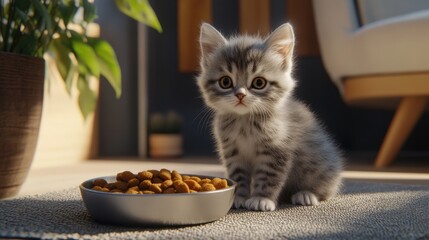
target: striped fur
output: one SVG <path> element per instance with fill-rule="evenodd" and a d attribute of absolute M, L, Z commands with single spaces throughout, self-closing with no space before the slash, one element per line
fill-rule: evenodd
<path fill-rule="evenodd" d="M 292 93 L 296 83 L 291 74 L 293 66 L 293 51 L 294 37 L 292 27 L 288 24 L 282 25 L 266 39 L 247 36 L 239 36 L 226 39 L 215 29 L 207 24 L 203 24 L 200 37 L 201 51 L 201 73 L 196 80 L 207 105 L 214 110 L 213 132 L 220 157 L 227 169 L 227 175 L 238 183 L 234 207 L 265 211 L 274 210 L 279 202 L 290 202 L 303 205 L 314 205 L 333 196 L 338 192 L 341 182 L 340 175 L 343 160 L 341 154 L 307 106 L 294 99 Z M 264 88 L 258 89 L 253 84 L 253 80 L 260 76 L 268 82 Z M 226 76 L 233 82 L 230 88 L 223 88 L 218 80 Z M 245 94 L 244 98 L 239 99 L 238 93 Z"/>

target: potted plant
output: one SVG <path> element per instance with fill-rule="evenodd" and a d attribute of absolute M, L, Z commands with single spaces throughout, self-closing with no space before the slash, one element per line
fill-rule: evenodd
<path fill-rule="evenodd" d="M 53 64 L 47 65 L 46 68 L 55 68 L 64 81 L 64 85 L 69 94 L 73 86 L 77 86 L 79 107 L 84 118 L 93 112 L 96 106 L 97 94 L 91 87 L 92 82 L 98 80 L 100 75 L 104 76 L 113 88 L 118 99 L 121 95 L 121 71 L 114 51 L 109 43 L 97 37 L 92 37 L 87 34 L 87 30 L 95 18 L 95 8 L 92 0 L 0 0 L 0 131 L 0 198 L 12 196 L 16 194 L 26 177 L 34 155 L 40 125 L 43 96 L 45 68 L 44 58 L 54 59 Z M 116 0 L 117 6 L 123 13 L 160 31 L 161 27 L 153 10 L 147 0 Z"/>
<path fill-rule="evenodd" d="M 180 157 L 183 153 L 182 144 L 183 146 L 183 138 L 181 132 L 182 124 L 182 120 L 180 116 L 174 112 L 171 111 L 165 114 L 156 113 L 152 114 L 150 118 L 149 135 L 149 152 L 150 156 L 155 158 L 176 157 Z"/>

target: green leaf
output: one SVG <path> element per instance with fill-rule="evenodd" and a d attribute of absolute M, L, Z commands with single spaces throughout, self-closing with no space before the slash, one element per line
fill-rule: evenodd
<path fill-rule="evenodd" d="M 84 118 L 85 120 L 92 113 L 94 112 L 96 106 L 97 96 L 90 88 L 89 86 L 89 82 L 86 80 L 84 76 L 80 75 L 78 81 L 77 86 L 79 91 L 79 95 L 78 100 L 79 107 Z"/>
<path fill-rule="evenodd" d="M 31 0 L 31 2 L 34 7 L 34 17 L 39 20 L 37 25 L 40 31 L 43 32 L 45 29 L 48 30 L 48 34 L 52 34 L 52 30 L 51 17 L 45 6 L 42 4 L 40 0 Z"/>
<path fill-rule="evenodd" d="M 16 13 L 19 18 L 22 22 L 24 25 L 27 22 L 28 16 L 25 12 L 19 9 L 16 9 Z"/>
<path fill-rule="evenodd" d="M 22 22 L 23 23 L 25 24 L 28 18 L 28 12 L 30 8 L 31 4 L 31 2 L 27 0 L 16 0 L 15 3 L 15 8 L 16 14 Z"/>
<path fill-rule="evenodd" d="M 73 49 L 73 51 L 76 56 L 77 60 L 78 60 L 80 69 L 83 70 L 82 67 L 83 68 L 96 77 L 99 78 L 100 72 L 100 67 L 99 65 L 97 56 L 91 46 L 85 43 L 80 39 L 76 38 L 72 38 L 71 40 L 71 44 Z"/>
<path fill-rule="evenodd" d="M 162 28 L 157 17 L 148 0 L 115 0 L 116 4 L 120 11 L 132 18 L 149 26 L 155 29 L 160 33 L 162 32 Z"/>
<path fill-rule="evenodd" d="M 85 22 L 92 22 L 95 18 L 95 7 L 93 3 L 91 3 L 87 0 L 83 0 L 83 8 L 84 14 L 83 18 Z"/>
<path fill-rule="evenodd" d="M 33 54 L 36 50 L 38 46 L 37 39 L 35 35 L 30 33 L 25 33 L 19 38 L 18 42 L 15 46 L 13 50 L 13 52 L 14 52 L 27 55 L 33 55 Z"/>
<path fill-rule="evenodd" d="M 66 90 L 70 95 L 74 77 L 77 72 L 77 67 L 70 58 L 69 53 L 70 55 L 72 53 L 71 49 L 66 46 L 68 45 L 63 43 L 63 42 L 69 40 L 63 37 L 61 38 L 54 39 L 50 47 L 53 52 L 54 52 L 54 56 L 57 61 L 55 61 L 58 70 L 62 78 L 65 83 Z"/>
<path fill-rule="evenodd" d="M 90 38 L 89 43 L 93 48 L 98 58 L 100 69 L 101 74 L 105 77 L 113 88 L 116 94 L 117 99 L 121 96 L 121 70 L 114 50 L 108 42 L 100 39 Z"/>
<path fill-rule="evenodd" d="M 63 21 L 64 21 L 64 25 L 67 26 L 70 21 L 72 20 L 76 13 L 78 9 L 78 8 L 75 4 L 74 0 L 66 0 L 62 1 L 58 1 L 58 10 Z"/>
<path fill-rule="evenodd" d="M 15 7 L 20 10 L 24 12 L 27 12 L 29 9 L 31 4 L 30 4 L 31 2 L 27 0 L 15 0 Z"/>

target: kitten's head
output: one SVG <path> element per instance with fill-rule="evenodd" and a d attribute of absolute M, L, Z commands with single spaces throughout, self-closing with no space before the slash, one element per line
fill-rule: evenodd
<path fill-rule="evenodd" d="M 207 105 L 220 113 L 234 113 L 238 114 L 259 113 L 270 112 L 281 107 L 292 91 L 295 84 L 291 76 L 294 41 L 294 33 L 290 24 L 285 24 L 279 27 L 265 39 L 247 36 L 233 37 L 227 40 L 211 25 L 204 23 L 201 27 L 200 41 L 201 53 L 201 72 L 197 79 L 201 91 Z"/>

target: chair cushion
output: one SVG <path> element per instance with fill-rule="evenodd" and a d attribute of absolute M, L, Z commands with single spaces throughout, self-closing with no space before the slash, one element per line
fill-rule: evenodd
<path fill-rule="evenodd" d="M 429 9 L 429 0 L 366 0 L 356 0 L 358 11 L 360 16 L 361 24 L 363 25 L 371 23 L 393 17 L 404 15 L 421 10 Z"/>
<path fill-rule="evenodd" d="M 339 88 L 342 89 L 342 79 L 353 76 L 417 72 L 429 72 L 429 9 L 420 11 L 401 16 L 390 18 L 365 25 L 350 33 L 346 33 L 342 41 L 329 43 L 324 52 L 335 51 L 331 56 L 324 56 L 325 64 L 329 65 L 328 71 Z"/>

